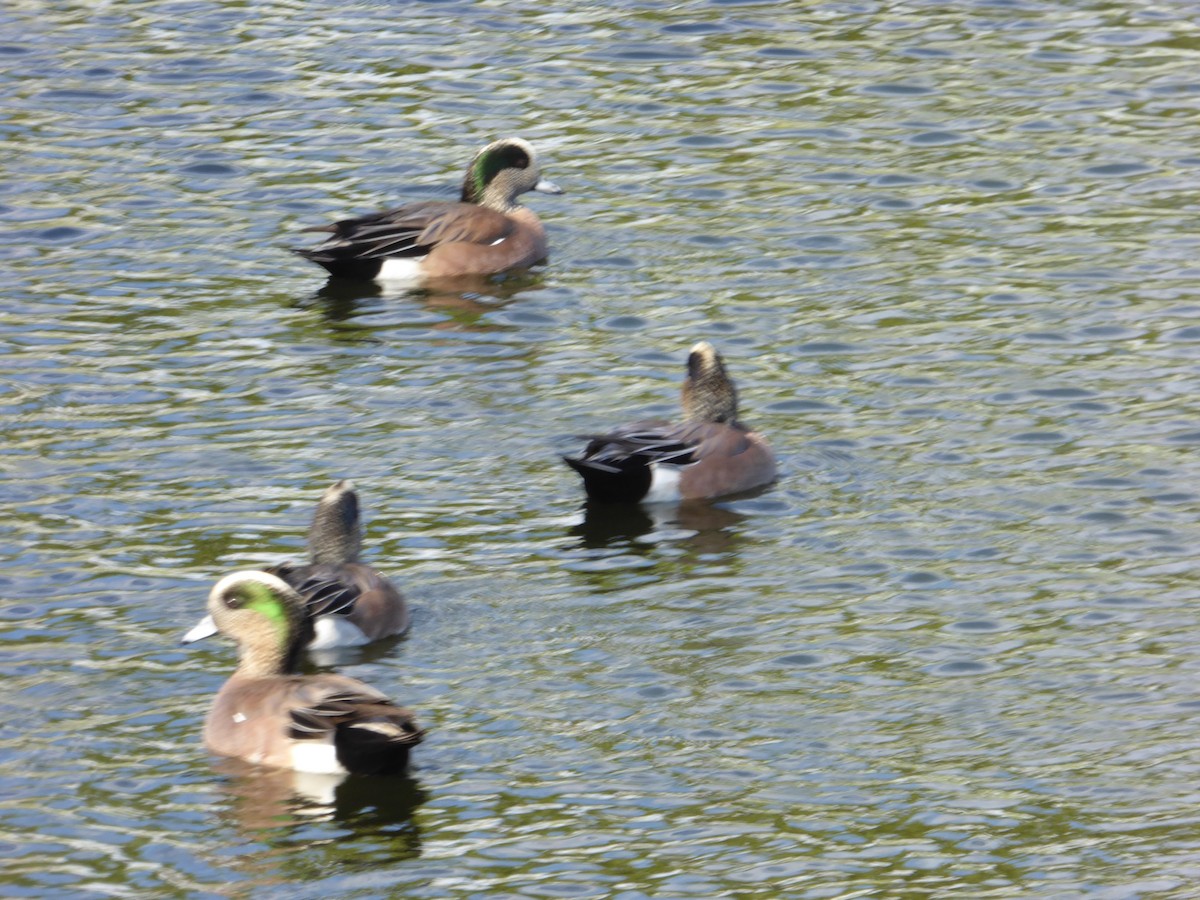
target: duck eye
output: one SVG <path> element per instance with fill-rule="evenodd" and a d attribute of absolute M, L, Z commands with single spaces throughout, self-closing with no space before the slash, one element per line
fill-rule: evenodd
<path fill-rule="evenodd" d="M 246 599 L 240 591 L 234 590 L 226 593 L 224 597 L 224 603 L 227 608 L 232 609 L 238 609 L 243 606 Z"/>

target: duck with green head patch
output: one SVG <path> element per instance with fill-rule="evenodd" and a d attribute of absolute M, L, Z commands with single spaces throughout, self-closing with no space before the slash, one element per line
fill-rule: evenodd
<path fill-rule="evenodd" d="M 215 698 L 204 728 L 205 745 L 214 753 L 259 764 L 323 774 L 400 774 L 407 770 L 411 748 L 422 741 L 423 733 L 410 711 L 396 706 L 383 694 L 355 679 L 336 674 L 296 675 L 297 657 L 312 628 L 301 597 L 284 581 L 266 572 L 246 571 L 226 575 L 211 590 L 207 607 L 219 630 L 238 642 L 239 665 Z"/>
<path fill-rule="evenodd" d="M 649 503 L 711 498 L 748 491 L 768 484 L 776 479 L 775 457 L 764 438 L 738 421 L 738 394 L 719 353 L 708 342 L 699 342 L 690 350 L 681 401 L 684 422 L 640 421 L 601 435 L 585 436 L 588 443 L 582 455 L 562 457 L 582 478 L 589 499 L 600 502 Z"/>
<path fill-rule="evenodd" d="M 469 275 L 489 275 L 532 265 L 547 257 L 548 247 L 544 227 L 534 212 L 516 201 L 521 194 L 530 191 L 560 194 L 562 189 L 541 177 L 538 156 L 531 144 L 519 138 L 505 138 L 488 144 L 475 155 L 466 171 L 459 201 L 424 201 L 307 230 L 329 232 L 331 236 L 314 248 L 293 248 L 296 253 L 324 267 L 332 277 L 417 284 L 424 280 Z"/>

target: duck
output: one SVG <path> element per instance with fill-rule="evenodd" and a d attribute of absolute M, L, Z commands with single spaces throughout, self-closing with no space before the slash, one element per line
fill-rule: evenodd
<path fill-rule="evenodd" d="M 721 356 L 711 344 L 703 340 L 691 347 L 687 360 L 687 374 L 682 387 L 682 422 L 639 421 L 603 434 L 581 436 L 589 442 L 579 456 L 562 456 L 564 461 L 581 476 L 589 500 L 604 503 L 651 503 L 709 499 L 747 491 L 772 483 L 778 475 L 774 454 L 764 437 L 741 423 L 738 417 L 738 394 Z"/>
<path fill-rule="evenodd" d="M 308 534 L 309 564 L 286 562 L 263 570 L 284 581 L 303 598 L 308 616 L 314 621 L 307 649 L 320 650 L 358 646 L 405 633 L 410 626 L 410 616 L 404 596 L 385 576 L 360 561 L 362 549 L 362 527 L 359 497 L 352 480 L 339 480 L 326 489 L 319 501 Z M 183 642 L 195 641 L 217 633 L 217 623 L 207 615 L 183 636 Z"/>
<path fill-rule="evenodd" d="M 422 741 L 425 734 L 410 711 L 395 705 L 385 694 L 354 678 L 334 673 L 297 675 L 298 656 L 312 626 L 304 598 L 284 580 L 267 572 L 246 570 L 227 574 L 214 585 L 208 599 L 208 610 L 220 632 L 237 641 L 239 659 L 237 667 L 218 692 L 204 724 L 204 745 L 214 754 L 278 768 L 323 775 L 401 775 L 408 770 L 411 748 Z"/>
<path fill-rule="evenodd" d="M 538 154 L 530 143 L 520 138 L 510 137 L 490 142 L 476 153 L 465 173 L 459 201 L 424 201 L 304 230 L 330 233 L 331 237 L 312 248 L 290 248 L 299 255 L 325 268 L 331 277 L 378 282 L 410 282 L 469 275 L 486 276 L 532 265 L 548 257 L 548 243 L 543 225 L 534 212 L 516 201 L 523 192 L 564 193 L 556 184 L 541 177 Z"/>

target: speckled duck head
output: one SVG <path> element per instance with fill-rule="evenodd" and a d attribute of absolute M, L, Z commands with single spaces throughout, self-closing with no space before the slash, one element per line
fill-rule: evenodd
<path fill-rule="evenodd" d="M 532 145 L 521 138 L 505 138 L 493 142 L 482 148 L 474 157 L 463 180 L 461 200 L 503 212 L 513 208 L 519 195 L 530 190 L 554 194 L 564 193 L 557 185 L 541 177 L 539 159 Z"/>
<path fill-rule="evenodd" d="M 237 642 L 239 649 L 238 674 L 248 676 L 276 675 L 294 671 L 300 649 L 310 638 L 312 633 L 302 597 L 279 577 L 260 571 L 241 571 L 224 576 L 211 590 L 208 601 L 208 611 L 220 632 Z"/>
<path fill-rule="evenodd" d="M 686 422 L 705 422 L 737 424 L 737 390 L 727 373 L 721 357 L 709 342 L 698 342 L 690 351 L 687 363 L 687 375 L 682 388 L 682 409 Z"/>

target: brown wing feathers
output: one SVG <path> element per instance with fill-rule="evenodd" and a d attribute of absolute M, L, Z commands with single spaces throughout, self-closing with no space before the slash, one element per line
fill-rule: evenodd
<path fill-rule="evenodd" d="M 357 218 L 343 220 L 314 230 L 332 233 L 333 237 L 313 249 L 296 251 L 311 259 L 382 259 L 388 257 L 423 256 L 439 244 L 458 243 L 491 244 L 508 236 L 513 231 L 513 224 L 505 215 L 471 204 L 440 201 L 429 201 Z"/>

